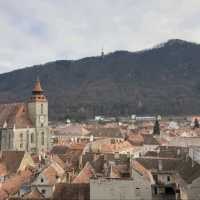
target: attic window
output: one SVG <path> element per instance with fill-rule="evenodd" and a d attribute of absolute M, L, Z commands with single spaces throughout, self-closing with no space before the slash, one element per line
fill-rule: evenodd
<path fill-rule="evenodd" d="M 44 181 L 43 177 L 42 179 L 41 177 L 41 183 L 45 182 Z"/>

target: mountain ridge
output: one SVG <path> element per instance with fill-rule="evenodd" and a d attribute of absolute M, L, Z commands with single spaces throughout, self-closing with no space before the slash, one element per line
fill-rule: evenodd
<path fill-rule="evenodd" d="M 30 95 L 35 80 L 38 74 L 49 99 L 50 111 L 50 117 L 53 119 L 62 119 L 67 117 L 78 118 L 94 117 L 94 115 L 103 114 L 110 116 L 129 115 L 133 113 L 140 114 L 176 114 L 178 115 L 200 113 L 200 104 L 198 100 L 200 96 L 200 82 L 199 78 L 200 72 L 200 61 L 199 57 L 200 51 L 200 45 L 195 43 L 176 39 L 171 39 L 158 48 L 153 48 L 142 51 L 131 52 L 127 51 L 117 51 L 104 55 L 103 57 L 99 56 L 88 57 L 76 60 L 59 60 L 46 63 L 42 65 L 37 65 L 0 74 L 0 103 L 27 100 Z"/>

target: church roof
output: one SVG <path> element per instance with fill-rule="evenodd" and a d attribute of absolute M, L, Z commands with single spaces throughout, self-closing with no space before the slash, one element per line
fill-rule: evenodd
<path fill-rule="evenodd" d="M 39 78 L 37 78 L 34 88 L 32 92 L 32 94 L 31 101 L 35 101 L 39 102 L 37 101 L 42 102 L 46 102 L 46 98 L 43 94 L 43 90 L 41 86 L 41 84 Z"/>
<path fill-rule="evenodd" d="M 27 104 L 23 103 L 13 103 L 9 104 L 0 104 L 0 128 L 22 128 L 33 127 L 33 125 L 29 117 L 28 112 Z"/>
<path fill-rule="evenodd" d="M 84 167 L 76 177 L 73 181 L 73 183 L 77 184 L 84 183 L 89 183 L 90 178 L 91 178 L 96 175 L 95 171 L 91 164 L 88 162 L 87 162 Z"/>
<path fill-rule="evenodd" d="M 43 92 L 43 90 L 41 86 L 40 80 L 38 79 L 37 79 L 34 87 L 33 92 Z"/>

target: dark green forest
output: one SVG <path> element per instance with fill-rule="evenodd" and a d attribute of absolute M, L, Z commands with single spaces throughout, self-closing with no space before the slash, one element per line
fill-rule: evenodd
<path fill-rule="evenodd" d="M 0 103 L 5 103 L 21 101 L 26 101 L 29 99 L 36 77 L 39 76 L 44 89 L 49 101 L 50 119 L 63 119 L 67 117 L 82 119 L 88 118 L 102 114 L 109 116 L 124 116 L 132 114 L 150 114 L 175 115 L 196 114 L 200 112 L 200 45 L 180 40 L 170 40 L 159 47 L 138 52 L 118 51 L 101 56 L 84 58 L 79 60 L 62 60 L 25 68 L 0 75 Z"/>

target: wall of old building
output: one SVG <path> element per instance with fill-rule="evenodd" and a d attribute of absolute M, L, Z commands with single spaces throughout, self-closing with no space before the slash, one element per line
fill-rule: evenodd
<path fill-rule="evenodd" d="M 48 181 L 47 177 L 42 174 L 40 174 L 32 184 L 32 189 L 36 188 L 35 187 L 47 198 L 48 198 L 52 197 L 53 191 L 53 185 L 50 185 Z"/>
<path fill-rule="evenodd" d="M 6 150 L 13 149 L 13 140 L 14 134 L 13 129 L 5 128 L 1 130 L 1 150 Z"/>
<path fill-rule="evenodd" d="M 90 199 L 93 200 L 97 200 L 101 199 L 108 200 L 122 200 L 120 199 L 127 200 L 133 199 L 136 200 L 142 200 L 140 199 L 150 200 L 151 198 L 151 192 L 143 189 L 147 187 L 146 186 L 142 188 L 140 184 L 135 180 L 129 179 L 91 179 L 90 182 Z"/>
<path fill-rule="evenodd" d="M 152 198 L 151 181 L 149 178 L 144 176 L 140 174 L 136 171 L 133 169 L 132 168 L 131 175 L 135 183 L 136 187 L 140 188 L 141 192 L 140 197 L 140 199 L 151 200 Z"/>
<path fill-rule="evenodd" d="M 35 128 L 25 128 L 23 129 L 16 129 L 14 130 L 13 147 L 14 150 L 25 151 L 31 151 L 31 150 L 36 148 L 36 132 Z M 33 139 L 33 141 L 31 141 L 31 136 Z"/>
<path fill-rule="evenodd" d="M 200 178 L 198 178 L 195 180 L 190 184 L 188 184 L 187 188 L 187 192 L 188 200 L 193 199 L 200 199 Z"/>
<path fill-rule="evenodd" d="M 48 102 L 46 101 L 42 102 L 38 101 L 39 102 L 29 102 L 28 105 L 28 109 L 30 118 L 36 129 L 36 147 L 38 152 L 42 151 L 43 150 L 47 150 L 49 146 L 49 137 L 48 118 Z M 43 141 L 43 133 L 44 135 L 44 144 Z"/>

